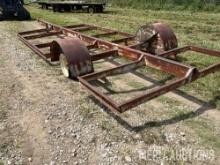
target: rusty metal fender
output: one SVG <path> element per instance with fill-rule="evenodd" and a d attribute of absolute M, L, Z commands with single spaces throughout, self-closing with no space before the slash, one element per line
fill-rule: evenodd
<path fill-rule="evenodd" d="M 145 25 L 140 27 L 137 32 L 136 35 L 136 39 L 139 43 L 143 43 L 143 45 L 147 50 L 147 52 L 158 55 L 159 54 L 163 53 L 166 51 L 171 50 L 178 47 L 178 44 L 176 36 L 174 32 L 167 24 L 158 22 L 159 23 L 154 23 Z"/>
<path fill-rule="evenodd" d="M 66 66 L 70 73 L 68 77 L 72 78 L 76 78 L 79 76 L 80 76 L 91 73 L 94 71 L 92 62 L 91 57 L 87 48 L 83 42 L 80 39 L 76 38 L 71 38 L 69 39 L 61 39 L 53 41 L 51 45 L 51 60 L 58 60 L 61 54 L 65 56 L 67 63 L 67 65 Z"/>

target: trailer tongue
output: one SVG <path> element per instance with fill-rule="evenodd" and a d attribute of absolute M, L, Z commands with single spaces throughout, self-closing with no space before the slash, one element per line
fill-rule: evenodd
<path fill-rule="evenodd" d="M 201 69 L 169 59 L 170 58 L 174 58 L 184 52 L 189 51 L 197 52 L 204 55 L 220 57 L 220 51 L 211 50 L 192 46 L 186 46 L 181 48 L 177 48 L 177 40 L 175 35 L 171 28 L 166 24 L 158 23 L 144 26 L 139 29 L 136 35 L 132 35 L 127 33 L 121 32 L 92 25 L 84 24 L 65 26 L 64 27 L 43 21 L 39 21 L 45 28 L 18 33 L 19 38 L 29 47 L 52 66 L 59 60 L 63 74 L 67 77 L 78 79 L 80 83 L 94 95 L 99 101 L 110 109 L 115 112 L 123 112 L 152 99 L 198 79 L 216 71 L 220 69 L 220 61 L 205 68 Z M 123 74 L 141 67 L 150 67 L 165 73 L 168 73 L 176 77 L 174 79 L 161 85 L 145 91 L 140 95 L 129 99 L 121 103 L 118 103 L 99 90 L 92 82 L 96 80 L 105 79 L 112 75 Z M 105 59 L 114 56 L 121 56 L 131 61 L 124 64 L 121 64 L 112 68 L 97 72 L 93 66 L 93 62 L 98 60 Z M 108 41 L 99 38 L 116 35 L 120 38 L 118 38 Z M 87 35 L 82 33 L 84 32 L 95 31 L 99 31 L 99 33 Z M 92 53 L 91 49 L 99 49 L 97 53 Z M 47 42 L 41 42 L 42 38 L 47 38 Z"/>

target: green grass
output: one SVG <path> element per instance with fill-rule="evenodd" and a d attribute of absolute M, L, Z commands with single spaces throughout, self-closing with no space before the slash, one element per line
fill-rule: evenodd
<path fill-rule="evenodd" d="M 195 11 L 200 10 L 213 11 L 220 11 L 220 6 L 219 8 L 220 2 L 219 0 L 205 0 L 207 1 L 201 0 L 134 0 L 109 0 L 110 4 L 114 6 L 127 7 L 145 9 L 155 9 L 178 10 L 188 10 Z"/>
<path fill-rule="evenodd" d="M 201 140 L 198 140 L 200 144 L 201 145 L 207 148 L 211 148 L 215 150 L 217 152 L 216 155 L 219 154 L 220 150 L 220 139 L 218 133 L 215 129 L 216 129 L 215 124 L 209 119 L 202 117 L 195 117 L 191 118 L 185 118 L 187 119 L 183 120 L 183 124 L 192 129 Z M 189 114 L 192 113 L 192 116 L 194 111 L 191 107 L 185 106 L 180 102 L 169 98 L 161 97 L 160 96 L 160 100 L 164 105 L 169 107 L 170 114 L 169 115 L 170 117 L 174 117 L 184 116 Z"/>
<path fill-rule="evenodd" d="M 217 151 L 220 151 L 220 140 L 219 135 L 215 134 L 215 130 L 210 123 L 212 121 L 206 121 L 203 119 L 196 119 L 198 120 L 192 119 L 190 119 L 186 121 L 185 124 L 196 131 L 196 132 L 202 140 L 203 145 L 207 147 L 211 147 Z"/>

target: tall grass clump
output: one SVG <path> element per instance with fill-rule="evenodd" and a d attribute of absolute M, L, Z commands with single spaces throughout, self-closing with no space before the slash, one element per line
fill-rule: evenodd
<path fill-rule="evenodd" d="M 199 10 L 210 11 L 220 11 L 220 0 L 109 0 L 109 3 L 114 6 L 125 7 L 137 8 L 146 9 L 155 9 L 182 10 L 193 10 L 195 11 Z"/>

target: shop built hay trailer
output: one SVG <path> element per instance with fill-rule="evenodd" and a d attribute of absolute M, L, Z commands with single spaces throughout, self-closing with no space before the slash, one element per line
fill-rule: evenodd
<path fill-rule="evenodd" d="M 81 84 L 94 96 L 103 104 L 111 110 L 115 112 L 124 112 L 143 103 L 196 80 L 220 69 L 220 61 L 205 68 L 201 69 L 175 61 L 175 57 L 187 51 L 191 51 L 210 56 L 220 57 L 220 51 L 213 50 L 192 46 L 188 46 L 177 48 L 177 39 L 174 33 L 170 27 L 163 23 L 155 23 L 148 25 L 142 26 L 135 35 L 87 24 L 83 24 L 68 26 L 61 26 L 43 21 L 39 21 L 45 28 L 35 30 L 22 32 L 18 33 L 19 38 L 38 55 L 51 65 L 55 63 L 60 62 L 61 67 L 63 74 L 67 77 L 78 79 Z M 174 79 L 145 91 L 142 94 L 129 99 L 121 103 L 118 103 L 102 92 L 91 82 L 101 80 L 113 75 L 124 74 L 143 66 L 152 68 L 175 76 Z M 100 71 L 95 71 L 92 62 L 108 58 L 113 56 L 119 56 L 128 59 L 129 62 L 107 69 Z M 120 37 L 109 41 L 100 38 L 104 37 L 113 36 L 116 35 Z M 89 35 L 84 34 L 82 32 L 96 30 L 100 33 Z M 48 38 L 47 42 L 41 42 L 41 38 Z M 52 38 L 57 36 L 57 39 Z M 97 49 L 98 51 L 93 51 Z"/>

